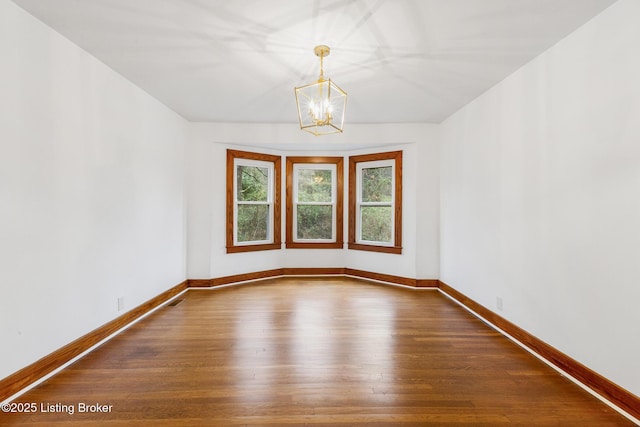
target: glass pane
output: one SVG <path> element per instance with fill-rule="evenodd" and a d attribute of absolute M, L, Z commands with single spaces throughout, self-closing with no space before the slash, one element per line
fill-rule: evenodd
<path fill-rule="evenodd" d="M 332 175 L 331 170 L 323 169 L 298 169 L 298 202 L 332 202 Z"/>
<path fill-rule="evenodd" d="M 268 193 L 268 185 L 269 179 L 268 172 L 268 168 L 264 167 L 248 166 L 243 166 L 241 165 L 237 167 L 237 181 L 236 185 L 237 191 L 237 201 L 267 201 Z"/>
<path fill-rule="evenodd" d="M 269 220 L 269 205 L 238 205 L 237 214 L 237 242 L 262 241 L 267 240 L 268 236 Z"/>
<path fill-rule="evenodd" d="M 366 168 L 362 168 L 362 202 L 391 202 L 392 198 L 392 175 L 393 169 L 390 165 L 386 167 Z"/>
<path fill-rule="evenodd" d="M 332 240 L 333 219 L 332 215 L 333 211 L 332 206 L 320 205 L 298 205 L 297 210 L 297 239 L 321 239 Z"/>
<path fill-rule="evenodd" d="M 362 222 L 361 223 L 361 240 L 390 243 L 392 242 L 392 206 L 362 206 L 361 217 Z"/>

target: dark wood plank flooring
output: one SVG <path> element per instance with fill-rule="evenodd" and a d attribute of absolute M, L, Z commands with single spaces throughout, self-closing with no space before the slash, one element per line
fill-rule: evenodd
<path fill-rule="evenodd" d="M 0 414 L 1 425 L 82 426 L 191 426 L 257 425 L 262 426 L 310 425 L 348 426 L 359 425 L 393 426 L 397 425 L 496 426 L 507 424 L 534 426 L 626 426 L 632 423 L 437 292 L 406 289 L 343 278 L 284 278 L 212 290 L 192 290 L 181 296 L 182 302 L 175 306 L 165 306 L 15 401 L 36 404 L 39 410 L 32 414 Z M 79 412 L 81 403 L 111 405 L 110 412 L 99 413 Z M 57 404 L 73 407 L 75 413 L 55 412 Z"/>

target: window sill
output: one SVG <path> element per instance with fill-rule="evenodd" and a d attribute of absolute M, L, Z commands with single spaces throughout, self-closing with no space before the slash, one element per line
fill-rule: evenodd
<path fill-rule="evenodd" d="M 286 248 L 289 249 L 343 249 L 343 242 L 329 242 L 325 243 L 319 242 L 308 243 L 296 242 L 286 242 Z"/>
<path fill-rule="evenodd" d="M 357 243 L 353 242 L 348 242 L 348 249 L 368 251 L 385 253 L 400 254 L 402 253 L 402 247 L 390 246 L 374 245 Z"/>
<path fill-rule="evenodd" d="M 226 248 L 226 253 L 237 253 L 258 251 L 269 250 L 277 250 L 281 249 L 281 243 L 269 243 L 267 244 L 247 245 L 231 246 Z"/>

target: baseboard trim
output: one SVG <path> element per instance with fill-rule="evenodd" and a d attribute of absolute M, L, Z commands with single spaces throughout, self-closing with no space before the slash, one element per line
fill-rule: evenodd
<path fill-rule="evenodd" d="M 20 370 L 0 380 L 0 402 L 14 395 L 64 365 L 120 329 L 124 327 L 188 288 L 186 280 L 109 322 L 103 325 Z"/>
<path fill-rule="evenodd" d="M 640 398 L 577 361 L 485 307 L 443 282 L 439 281 L 439 289 L 443 292 L 521 343 L 535 353 L 575 379 L 602 397 L 634 417 L 640 419 Z"/>
<path fill-rule="evenodd" d="M 345 274 L 350 276 L 354 276 L 359 278 L 402 285 L 412 287 L 417 287 L 417 280 L 409 278 L 387 274 L 377 273 L 362 270 L 347 268 L 345 270 Z"/>
<path fill-rule="evenodd" d="M 282 268 L 282 276 L 307 276 L 330 275 L 345 275 L 345 268 L 341 268 Z"/>
<path fill-rule="evenodd" d="M 282 276 L 282 268 L 277 268 L 279 269 L 268 270 L 249 273 L 244 274 L 240 274 L 216 278 L 211 279 L 211 287 L 215 287 L 225 285 L 241 282 L 251 281 Z"/>
<path fill-rule="evenodd" d="M 209 288 L 237 283 L 247 282 L 277 277 L 300 276 L 350 276 L 362 279 L 401 285 L 418 288 L 437 288 L 439 281 L 436 279 L 422 279 L 418 280 L 410 278 L 399 276 L 348 268 L 336 267 L 338 268 L 283 268 L 226 276 L 209 279 L 188 279 L 188 288 Z"/>
<path fill-rule="evenodd" d="M 212 285 L 212 279 L 188 279 L 187 282 L 187 287 L 190 288 L 204 288 L 211 287 Z"/>
<path fill-rule="evenodd" d="M 416 282 L 416 287 L 423 288 L 439 288 L 439 280 L 435 279 L 417 279 Z"/>

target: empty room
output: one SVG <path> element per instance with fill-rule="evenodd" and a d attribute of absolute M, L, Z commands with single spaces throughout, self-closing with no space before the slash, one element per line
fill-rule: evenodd
<path fill-rule="evenodd" d="M 0 425 L 69 426 L 148 426 L 447 425 L 640 426 L 640 419 L 640 0 L 213 0 L 0 0 L 0 406 Z"/>

